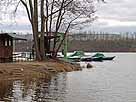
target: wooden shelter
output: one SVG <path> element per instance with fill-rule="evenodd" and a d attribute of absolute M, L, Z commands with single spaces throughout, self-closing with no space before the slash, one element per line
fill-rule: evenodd
<path fill-rule="evenodd" d="M 48 36 L 47 33 L 45 31 L 44 40 L 45 52 L 48 54 L 54 53 L 53 52 L 51 49 L 51 45 L 53 45 L 48 43 L 52 43 L 52 42 L 55 38 L 58 39 L 60 38 L 60 34 L 62 33 L 58 32 L 58 35 L 54 36 L 55 34 L 55 32 L 48 32 Z M 38 44 L 39 43 L 40 46 L 40 39 L 39 40 Z M 41 37 L 39 36 L 39 39 Z M 40 36 L 40 32 L 39 33 Z M 33 45 L 33 47 L 34 47 L 34 46 Z"/>
<path fill-rule="evenodd" d="M 46 53 L 51 54 L 53 51 L 50 50 L 51 45 L 50 47 L 49 43 L 49 40 L 52 40 L 56 38 L 59 38 L 59 36 L 54 37 L 56 36 L 46 36 L 44 37 L 45 41 L 44 43 L 45 45 L 45 52 L 48 52 Z M 48 47 L 48 45 L 49 45 L 49 46 Z"/>
<path fill-rule="evenodd" d="M 0 33 L 0 63 L 5 62 L 12 62 L 13 60 L 13 41 L 16 40 L 27 40 L 23 38 L 21 38 L 14 33 Z"/>

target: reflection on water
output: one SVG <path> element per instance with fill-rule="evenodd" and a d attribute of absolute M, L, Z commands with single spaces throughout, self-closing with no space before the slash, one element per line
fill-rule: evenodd
<path fill-rule="evenodd" d="M 49 81 L 42 79 L 38 81 L 21 80 L 11 81 L 0 80 L 0 101 L 5 100 L 3 101 L 18 102 L 50 102 L 61 102 L 59 101 L 64 102 L 64 96 L 66 92 L 66 73 L 62 73 L 55 76 L 54 75 L 50 81 Z"/>
<path fill-rule="evenodd" d="M 116 54 L 117 58 L 113 61 L 95 62 L 92 63 L 94 67 L 95 68 L 89 69 L 85 69 L 82 71 L 66 73 L 61 73 L 54 76 L 49 80 L 48 81 L 43 79 L 36 81 L 24 80 L 8 81 L 0 80 L 0 100 L 3 100 L 7 102 L 136 102 L 136 67 L 135 69 L 136 63 L 135 64 L 136 58 L 136 54 Z M 109 55 L 113 55 L 111 54 L 106 54 Z"/>

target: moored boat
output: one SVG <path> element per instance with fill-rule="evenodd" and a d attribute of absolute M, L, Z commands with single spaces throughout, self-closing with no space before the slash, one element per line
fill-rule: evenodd
<path fill-rule="evenodd" d="M 104 54 L 100 53 L 97 53 L 91 57 L 96 57 L 100 58 L 99 57 L 103 59 L 101 60 L 112 60 L 116 57 L 114 56 L 110 57 L 106 57 Z"/>
<path fill-rule="evenodd" d="M 112 60 L 116 57 L 114 56 L 110 57 L 106 57 L 104 54 L 100 53 L 96 53 L 95 55 L 86 57 L 83 57 L 79 60 L 82 61 L 87 61 L 85 62 L 92 61 L 98 61 L 102 62 L 104 60 Z"/>
<path fill-rule="evenodd" d="M 112 60 L 116 57 L 114 56 L 112 57 L 104 57 L 101 59 L 106 60 Z"/>
<path fill-rule="evenodd" d="M 74 53 L 68 56 L 67 59 L 73 62 L 74 61 L 75 62 L 79 62 L 82 56 L 83 57 L 84 56 L 84 52 L 82 51 L 74 51 Z"/>
<path fill-rule="evenodd" d="M 80 61 L 84 61 L 88 62 L 93 61 L 101 61 L 99 62 L 103 61 L 102 58 L 103 57 L 87 57 L 85 58 L 81 58 Z"/>

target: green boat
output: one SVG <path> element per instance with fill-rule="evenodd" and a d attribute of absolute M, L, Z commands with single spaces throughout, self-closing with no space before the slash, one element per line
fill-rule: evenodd
<path fill-rule="evenodd" d="M 81 57 L 83 57 L 85 55 L 83 51 L 74 51 L 74 53 L 66 57 L 68 58 L 66 59 L 76 62 L 80 61 Z"/>
<path fill-rule="evenodd" d="M 91 56 L 87 57 L 82 57 L 80 61 L 85 62 L 95 61 L 102 62 L 102 60 L 103 62 L 102 57 L 94 57 Z"/>
<path fill-rule="evenodd" d="M 115 56 L 111 57 L 105 57 L 105 55 L 101 53 L 96 53 L 95 55 L 87 57 L 83 57 L 82 56 L 81 61 L 86 61 L 86 62 L 90 61 L 88 62 L 93 61 L 97 61 L 102 62 L 104 60 L 112 60 L 116 57 Z"/>
<path fill-rule="evenodd" d="M 104 60 L 112 60 L 116 57 L 114 56 L 110 57 L 106 57 L 104 54 L 100 53 L 97 53 L 91 57 L 103 58 L 101 59 Z"/>
<path fill-rule="evenodd" d="M 68 58 L 76 56 L 81 57 L 85 55 L 83 51 L 74 51 L 74 53 L 68 56 Z"/>

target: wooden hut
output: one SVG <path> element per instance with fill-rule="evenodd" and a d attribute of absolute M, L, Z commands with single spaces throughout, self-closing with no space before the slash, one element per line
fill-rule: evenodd
<path fill-rule="evenodd" d="M 59 31 L 57 36 L 53 36 L 55 35 L 55 32 L 48 32 L 48 37 L 45 31 L 44 41 L 45 51 L 47 54 L 50 54 L 54 52 L 51 50 L 51 46 L 48 44 L 51 43 L 55 38 L 58 39 L 60 38 L 60 34 L 61 34 Z M 40 39 L 39 40 L 38 44 L 39 43 L 40 46 Z M 39 36 L 39 39 L 41 37 Z M 39 33 L 40 36 L 40 32 Z"/>
<path fill-rule="evenodd" d="M 26 39 L 18 37 L 17 37 L 15 33 L 0 33 L 0 63 L 5 62 L 12 62 L 13 60 L 13 41 L 16 40 L 26 40 Z"/>

